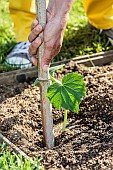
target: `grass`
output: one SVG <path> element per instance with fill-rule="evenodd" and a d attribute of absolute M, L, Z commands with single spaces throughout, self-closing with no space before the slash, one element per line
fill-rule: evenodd
<path fill-rule="evenodd" d="M 0 0 L 0 17 L 1 15 L 0 20 L 0 72 L 5 71 L 13 70 L 15 68 L 10 68 L 12 67 L 6 64 L 5 63 L 5 59 L 7 55 L 11 50 L 14 46 L 16 44 L 15 37 L 13 30 L 13 25 L 11 19 L 9 15 L 9 10 L 8 5 L 9 7 L 9 0 Z"/>
<path fill-rule="evenodd" d="M 0 145 L 0 170 L 44 170 L 42 166 L 41 168 L 40 161 L 42 159 L 38 158 L 37 158 L 33 161 L 32 161 L 29 159 L 25 159 L 19 154 L 15 154 L 17 153 L 12 152 L 7 148 L 5 144 L 1 144 L 3 145 Z"/>
<path fill-rule="evenodd" d="M 84 8 L 83 7 L 82 0 L 78 0 L 78 1 L 75 0 L 71 11 L 70 14 L 70 18 L 68 22 L 64 37 L 63 45 L 61 51 L 58 55 L 54 60 L 55 61 L 61 60 L 69 58 L 74 57 L 81 55 L 97 53 L 98 52 L 107 51 L 111 49 L 112 49 L 112 47 L 106 36 L 107 35 L 100 34 L 100 31 L 95 29 L 90 29 L 87 25 L 88 20 L 85 14 Z"/>
<path fill-rule="evenodd" d="M 70 13 L 70 18 L 65 32 L 63 45 L 61 51 L 55 58 L 53 61 L 57 61 L 81 55 L 90 54 L 105 51 L 112 49 L 112 48 L 106 36 L 99 33 L 99 31 L 94 29 L 92 31 L 87 25 L 87 18 L 85 15 L 84 9 L 83 7 L 82 0 L 78 0 L 78 1 L 75 0 L 72 9 Z M 5 61 L 7 55 L 14 46 L 16 42 L 15 39 L 15 35 L 13 31 L 13 25 L 11 19 L 9 15 L 8 4 L 9 6 L 9 0 L 0 0 L 0 17 L 1 15 L 0 22 L 0 72 L 7 71 L 14 69 L 6 64 Z"/>

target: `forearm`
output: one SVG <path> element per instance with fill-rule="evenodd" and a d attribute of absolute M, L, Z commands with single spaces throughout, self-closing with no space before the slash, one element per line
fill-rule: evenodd
<path fill-rule="evenodd" d="M 67 14 L 70 10 L 72 6 L 74 0 L 49 0 L 48 8 L 50 9 L 54 9 L 53 8 L 56 10 L 56 14 L 58 12 L 61 12 L 62 15 Z"/>
<path fill-rule="evenodd" d="M 49 0 L 49 4 L 47 9 L 51 17 L 48 19 L 51 19 L 53 17 L 57 17 L 57 19 L 63 24 L 61 25 L 65 27 L 68 19 L 69 12 L 72 6 L 74 0 Z"/>
<path fill-rule="evenodd" d="M 59 15 L 60 17 L 64 16 L 68 14 L 72 6 L 74 0 L 49 0 L 48 8 L 49 12 L 52 12 L 54 16 L 55 15 Z"/>
<path fill-rule="evenodd" d="M 54 0 L 55 2 L 56 7 L 56 11 L 57 15 L 60 15 L 61 17 L 66 15 L 70 13 L 69 12 L 72 6 L 74 0 Z"/>

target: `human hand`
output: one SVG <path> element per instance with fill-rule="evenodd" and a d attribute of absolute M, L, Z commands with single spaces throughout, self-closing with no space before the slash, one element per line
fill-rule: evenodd
<path fill-rule="evenodd" d="M 50 64 L 52 59 L 58 54 L 61 48 L 63 39 L 64 30 L 59 22 L 59 20 L 55 17 L 49 21 L 45 27 L 44 32 L 44 42 L 45 50 L 44 54 L 42 58 L 42 66 L 43 70 L 47 70 Z M 31 43 L 31 44 L 29 48 L 29 52 L 32 56 L 37 54 L 37 50 L 40 46 L 42 42 L 41 38 L 38 36 L 40 32 L 44 31 L 43 30 L 42 26 L 38 24 L 38 22 L 39 21 L 35 20 L 32 25 L 32 30 L 29 36 L 29 40 Z M 38 65 L 37 64 L 36 58 L 32 57 L 32 61 L 34 65 Z"/>
<path fill-rule="evenodd" d="M 43 41 L 44 41 L 44 48 L 45 46 L 44 54 L 42 57 L 42 68 L 44 71 L 48 71 L 47 70 L 50 65 L 52 59 L 58 54 L 60 50 L 62 45 L 64 32 L 68 18 L 69 11 L 72 5 L 73 0 L 68 0 L 64 1 L 58 0 L 51 0 L 48 7 L 47 12 L 47 23 L 43 29 L 41 25 L 40 26 L 37 20 L 34 20 L 31 27 L 31 32 L 28 39 L 31 43 L 30 47 L 29 48 L 29 52 L 32 56 L 36 55 L 38 49 Z M 37 61 L 36 58 L 32 57 L 32 61 L 34 65 L 37 65 Z M 39 37 L 39 34 L 43 31 L 44 31 L 44 35 L 43 40 Z"/>

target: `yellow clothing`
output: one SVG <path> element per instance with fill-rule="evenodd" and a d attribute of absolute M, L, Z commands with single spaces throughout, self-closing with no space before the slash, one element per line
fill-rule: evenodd
<path fill-rule="evenodd" d="M 17 42 L 22 41 L 26 41 L 28 40 L 28 36 L 30 32 L 30 28 L 32 21 L 36 18 L 35 13 L 35 0 L 10 0 L 10 13 L 12 17 L 14 24 L 14 29 L 16 34 L 16 38 Z M 113 28 L 113 0 L 83 0 L 84 7 L 89 21 L 94 27 L 101 29 L 106 29 Z"/>
<path fill-rule="evenodd" d="M 91 24 L 95 27 L 101 29 L 108 29 L 113 28 L 113 0 L 83 0 L 84 7 L 86 12 L 86 14 L 88 18 L 88 20 L 90 23 Z"/>
<path fill-rule="evenodd" d="M 28 36 L 30 32 L 30 28 L 31 24 L 36 17 L 35 12 L 35 0 L 10 0 L 10 6 L 9 4 L 10 12 L 11 16 L 14 23 L 14 32 L 15 30 L 16 38 L 17 42 L 23 41 L 27 41 L 28 40 Z"/>

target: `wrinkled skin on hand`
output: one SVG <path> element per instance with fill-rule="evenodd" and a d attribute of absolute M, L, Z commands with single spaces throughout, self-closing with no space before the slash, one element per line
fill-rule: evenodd
<path fill-rule="evenodd" d="M 39 25 L 37 20 L 34 20 L 31 27 L 31 32 L 28 38 L 31 43 L 30 47 L 29 48 L 29 52 L 32 56 L 32 60 L 32 61 L 35 66 L 37 65 L 37 61 L 35 57 L 33 57 L 34 56 L 36 55 L 37 51 L 41 44 L 44 40 L 45 51 L 44 54 L 42 58 L 42 68 L 45 72 L 47 70 L 50 65 L 52 59 L 58 54 L 60 50 L 62 45 L 64 32 L 68 18 L 68 11 L 65 15 L 65 12 L 63 15 L 59 12 L 56 13 L 56 6 L 54 5 L 58 4 L 58 0 L 56 4 L 55 0 L 53 2 L 52 0 L 49 6 L 48 5 L 47 14 L 47 23 L 43 29 L 41 25 Z M 39 35 L 43 30 L 44 34 L 43 40 L 39 37 Z M 64 2 L 59 1 L 59 4 Z M 66 2 L 69 3 L 69 0 Z M 59 7 L 57 10 L 60 9 Z"/>

